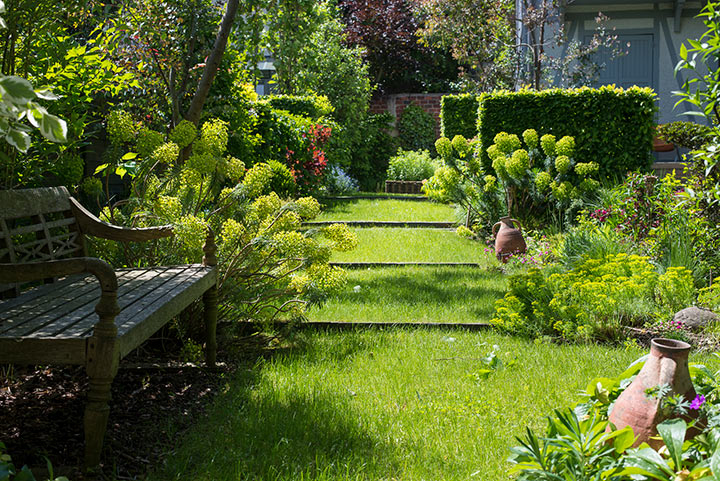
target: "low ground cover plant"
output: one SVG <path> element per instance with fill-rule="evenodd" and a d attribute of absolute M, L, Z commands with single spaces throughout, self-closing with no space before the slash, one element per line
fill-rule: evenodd
<path fill-rule="evenodd" d="M 422 150 L 416 151 L 399 149 L 396 155 L 390 158 L 387 174 L 387 179 L 391 180 L 414 181 L 420 181 L 428 179 L 433 175 L 438 165 L 437 161 L 432 158 L 428 150 Z"/>

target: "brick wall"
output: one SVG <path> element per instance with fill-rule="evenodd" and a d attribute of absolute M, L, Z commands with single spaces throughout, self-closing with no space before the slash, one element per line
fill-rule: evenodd
<path fill-rule="evenodd" d="M 369 109 L 370 113 L 381 113 L 388 112 L 393 115 L 396 119 L 401 115 L 403 111 L 410 103 L 414 103 L 433 116 L 435 120 L 435 129 L 436 137 L 440 137 L 440 119 L 439 121 L 441 99 L 444 93 L 416 94 L 401 93 L 397 94 L 385 95 L 373 98 L 370 104 Z"/>

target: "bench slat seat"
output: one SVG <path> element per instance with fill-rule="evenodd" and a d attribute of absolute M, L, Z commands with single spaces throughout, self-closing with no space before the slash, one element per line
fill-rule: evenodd
<path fill-rule="evenodd" d="M 15 362 L 85 364 L 85 342 L 93 334 L 93 326 L 97 320 L 94 309 L 99 297 L 100 289 L 97 279 L 90 275 L 74 275 L 53 284 L 44 285 L 28 291 L 19 297 L 0 303 L 0 362 Z M 121 310 L 114 320 L 118 330 L 118 346 L 121 358 L 125 356 L 161 327 L 168 319 L 177 315 L 216 283 L 216 269 L 197 264 L 192 265 L 135 269 L 121 269 L 116 271 L 118 278 L 118 303 Z M 30 349 L 27 356 L 23 356 L 23 345 L 43 346 L 42 341 L 63 340 L 70 351 L 65 355 L 57 351 L 65 350 L 53 342 L 47 350 Z"/>

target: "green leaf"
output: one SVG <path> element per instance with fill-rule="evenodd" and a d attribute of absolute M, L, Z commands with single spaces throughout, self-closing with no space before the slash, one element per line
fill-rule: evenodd
<path fill-rule="evenodd" d="M 686 422 L 680 418 L 675 418 L 677 419 L 668 420 L 661 423 L 657 426 L 657 429 L 664 442 L 667 447 L 674 464 L 675 471 L 680 471 L 682 466 L 682 447 L 685 439 L 685 435 L 687 428 Z"/>
<path fill-rule="evenodd" d="M 679 55 L 684 61 L 687 57 L 687 49 L 684 43 L 681 44 Z"/>
<path fill-rule="evenodd" d="M 613 444 L 615 451 L 620 454 L 624 452 L 632 446 L 635 440 L 635 434 L 629 426 L 618 431 Z"/>
<path fill-rule="evenodd" d="M 5 91 L 8 97 L 10 97 L 16 104 L 25 104 L 37 97 L 30 82 L 18 76 L 4 76 L 0 78 L 0 85 Z"/>
<path fill-rule="evenodd" d="M 94 174 L 97 174 L 106 170 L 110 165 L 109 163 L 105 163 L 96 167 Z"/>
<path fill-rule="evenodd" d="M 138 155 L 138 154 L 133 152 L 129 152 L 122 156 L 121 160 L 130 160 L 135 159 Z"/>
<path fill-rule="evenodd" d="M 61 97 L 52 92 L 51 90 L 46 88 L 46 89 L 35 90 L 35 93 L 38 98 L 45 100 L 54 101 L 52 100 L 57 100 Z"/>
<path fill-rule="evenodd" d="M 30 136 L 25 132 L 19 130 L 15 128 L 11 128 L 6 135 L 5 138 L 7 142 L 18 150 L 24 153 L 29 149 L 31 143 L 30 140 Z"/>
<path fill-rule="evenodd" d="M 23 468 L 16 475 L 14 479 L 14 481 L 36 481 L 36 479 L 30 470 L 27 466 L 23 466 Z"/>
<path fill-rule="evenodd" d="M 42 118 L 39 129 L 42 135 L 50 141 L 64 143 L 67 139 L 67 126 L 66 122 L 58 117 L 48 113 L 45 113 Z"/>
<path fill-rule="evenodd" d="M 715 480 L 720 480 L 720 445 L 715 451 L 710 459 L 710 467 L 712 471 Z"/>

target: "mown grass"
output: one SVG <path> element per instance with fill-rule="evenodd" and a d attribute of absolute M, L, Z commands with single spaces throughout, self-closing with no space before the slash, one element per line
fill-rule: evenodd
<path fill-rule="evenodd" d="M 483 250 L 485 246 L 481 243 L 459 237 L 454 231 L 437 229 L 389 228 L 374 227 L 354 229 L 359 239 L 359 244 L 357 248 L 348 252 L 335 252 L 331 258 L 332 262 L 466 262 L 488 264 L 493 258 L 488 256 Z"/>
<path fill-rule="evenodd" d="M 645 351 L 593 345 L 554 345 L 504 337 L 491 332 L 442 331 L 391 329 L 342 333 L 309 333 L 298 335 L 291 349 L 238 370 L 209 412 L 207 419 L 199 419 L 193 429 L 181 440 L 160 471 L 150 476 L 151 480 L 467 480 L 508 480 L 506 457 L 516 435 L 522 435 L 526 425 L 541 430 L 544 416 L 553 409 L 571 404 L 594 376 L 615 376 Z M 482 380 L 478 358 L 490 353 L 495 344 L 504 367 Z"/>
<path fill-rule="evenodd" d="M 493 316 L 495 300 L 505 295 L 506 278 L 499 273 L 471 267 L 420 267 L 404 266 L 367 269 L 348 269 L 348 284 L 340 292 L 331 296 L 327 303 L 320 308 L 311 308 L 308 312 L 308 318 L 313 321 L 410 322 L 463 323 L 486 322 Z"/>
<path fill-rule="evenodd" d="M 340 221 L 359 220 L 384 221 L 422 221 L 455 222 L 454 208 L 450 205 L 427 202 L 396 200 L 382 200 L 360 199 L 351 201 L 328 202 L 320 216 L 315 220 L 322 221 L 331 221 L 336 220 Z"/>

